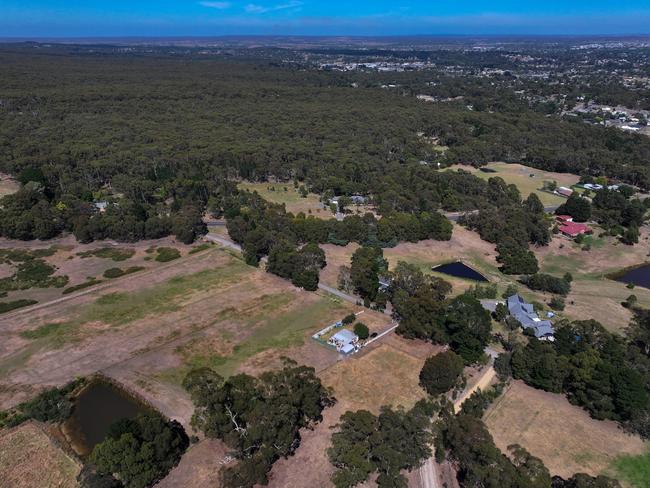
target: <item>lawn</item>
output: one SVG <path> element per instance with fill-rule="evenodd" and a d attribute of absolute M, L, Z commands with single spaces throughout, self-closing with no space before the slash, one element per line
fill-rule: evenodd
<path fill-rule="evenodd" d="M 0 432 L 0 484 L 7 487 L 18 488 L 70 488 L 77 487 L 76 477 L 80 470 L 80 465 L 52 443 L 49 438 L 37 424 L 27 423 L 13 429 Z"/>
<path fill-rule="evenodd" d="M 519 164 L 495 162 L 482 167 L 490 170 L 486 172 L 468 165 L 455 165 L 451 167 L 452 170 L 461 169 L 468 171 L 485 180 L 497 176 L 502 178 L 509 184 L 515 184 L 519 189 L 523 198 L 527 197 L 531 193 L 536 193 L 544 205 L 558 205 L 563 203 L 567 199 L 541 190 L 544 181 L 556 181 L 559 186 L 570 187 L 579 181 L 579 176 L 566 173 L 556 173 L 544 171 L 532 168 Z"/>
<path fill-rule="evenodd" d="M 563 395 L 549 393 L 532 388 L 519 381 L 515 381 L 487 412 L 484 419 L 498 447 L 505 452 L 508 445 L 517 443 L 523 446 L 533 455 L 540 458 L 553 474 L 567 478 L 578 472 L 584 472 L 591 475 L 610 474 L 610 467 L 617 457 L 623 455 L 638 455 L 645 452 L 645 445 L 639 437 L 628 434 L 611 421 L 600 421 L 590 418 L 587 412 L 579 407 L 570 404 Z"/>
<path fill-rule="evenodd" d="M 640 456 L 622 456 L 614 461 L 613 466 L 618 478 L 635 488 L 646 488 L 650 487 L 650 450 Z"/>

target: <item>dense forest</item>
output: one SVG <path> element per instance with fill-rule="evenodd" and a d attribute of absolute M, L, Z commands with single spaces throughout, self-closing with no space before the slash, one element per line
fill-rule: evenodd
<path fill-rule="evenodd" d="M 343 73 L 313 69 L 310 65 L 250 56 L 202 56 L 191 50 L 183 54 L 164 50 L 140 51 L 29 44 L 1 47 L 0 56 L 3 67 L 0 104 L 0 171 L 17 176 L 24 185 L 19 193 L 2 200 L 0 234 L 19 239 L 50 238 L 64 230 L 73 231 L 81 241 L 106 238 L 133 240 L 174 234 L 187 243 L 204 231 L 199 218 L 207 205 L 218 210 L 222 199 L 234 193 L 232 182 L 239 179 L 301 181 L 313 192 L 334 195 L 369 194 L 381 213 L 476 209 L 487 193 L 485 185 L 469 175 L 449 176 L 436 169 L 458 161 L 479 165 L 492 160 L 516 161 L 542 168 L 591 176 L 606 175 L 645 187 L 650 186 L 650 140 L 638 135 L 550 117 L 519 104 L 494 106 L 494 94 L 471 83 L 458 84 L 475 98 L 472 111 L 463 103 L 424 103 L 416 99 L 413 91 L 382 89 L 369 73 Z"/>

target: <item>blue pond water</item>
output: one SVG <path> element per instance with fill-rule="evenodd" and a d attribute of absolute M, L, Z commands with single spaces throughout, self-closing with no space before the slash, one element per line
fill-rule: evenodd
<path fill-rule="evenodd" d="M 622 275 L 616 278 L 616 281 L 627 283 L 632 283 L 635 285 L 647 288 L 650 288 L 650 264 L 647 264 L 640 267 L 629 270 Z"/>
<path fill-rule="evenodd" d="M 481 274 L 461 262 L 452 262 L 432 268 L 434 271 L 452 276 L 471 280 L 481 282 L 487 282 L 488 280 Z"/>

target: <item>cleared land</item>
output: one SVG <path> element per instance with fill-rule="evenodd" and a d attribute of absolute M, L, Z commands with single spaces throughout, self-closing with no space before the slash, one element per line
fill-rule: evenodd
<path fill-rule="evenodd" d="M 448 241 L 441 241 L 427 240 L 416 243 L 403 242 L 393 248 L 384 249 L 384 257 L 388 260 L 390 269 L 394 268 L 400 260 L 417 266 L 426 274 L 432 274 L 445 279 L 453 285 L 455 294 L 460 293 L 472 285 L 473 281 L 433 272 L 431 268 L 437 265 L 455 261 L 461 261 L 475 269 L 485 276 L 491 281 L 504 284 L 512 280 L 499 272 L 494 245 L 481 240 L 477 233 L 468 230 L 460 225 L 454 224 L 452 238 Z M 344 247 L 332 245 L 326 245 L 322 246 L 326 253 L 327 265 L 321 272 L 321 281 L 330 286 L 336 287 L 340 266 L 350 266 L 352 254 L 359 246 L 353 243 Z"/>
<path fill-rule="evenodd" d="M 625 433 L 614 422 L 593 420 L 582 408 L 570 404 L 563 395 L 549 393 L 526 386 L 523 382 L 515 381 L 485 414 L 485 421 L 498 447 L 505 452 L 508 445 L 517 443 L 526 448 L 531 454 L 540 458 L 554 475 L 569 477 L 575 473 L 584 472 L 593 475 L 605 473 L 611 475 L 609 468 L 616 457 L 625 454 L 637 455 L 644 452 L 646 446 L 639 437 Z"/>
<path fill-rule="evenodd" d="M 642 228 L 639 244 L 632 246 L 627 246 L 610 237 L 598 237 L 601 229 L 594 227 L 591 250 L 583 251 L 581 246 L 558 236 L 546 247 L 535 249 L 540 265 L 541 271 L 559 276 L 567 272 L 571 273 L 574 279 L 571 292 L 566 299 L 566 309 L 562 314 L 574 320 L 595 318 L 610 330 L 621 332 L 626 328 L 632 316 L 631 312 L 620 304 L 632 293 L 637 297 L 639 306 L 650 308 L 650 290 L 642 287 L 635 287 L 632 291 L 623 283 L 608 279 L 607 275 L 627 267 L 637 265 L 648 261 L 648 252 L 650 241 L 650 233 L 647 227 Z M 552 295 L 539 294 L 540 298 L 548 300 Z"/>
<path fill-rule="evenodd" d="M 558 205 L 563 203 L 567 199 L 541 190 L 544 181 L 556 181 L 558 186 L 563 186 L 568 188 L 579 182 L 579 176 L 565 173 L 548 172 L 528 167 L 520 164 L 497 162 L 493 162 L 482 167 L 489 171 L 485 171 L 466 165 L 453 165 L 449 169 L 454 170 L 461 169 L 470 172 L 480 178 L 486 180 L 492 177 L 500 177 L 509 184 L 515 184 L 519 189 L 523 198 L 527 197 L 531 193 L 536 193 L 544 205 Z"/>
<path fill-rule="evenodd" d="M 15 180 L 9 176 L 4 174 L 0 173 L 0 197 L 11 194 L 15 193 L 20 188 L 20 184 Z"/>
<path fill-rule="evenodd" d="M 53 248 L 57 251 L 53 255 L 42 258 L 47 264 L 55 267 L 56 271 L 53 276 L 67 276 L 70 281 L 62 288 L 33 288 L 22 290 L 10 291 L 4 301 L 26 299 L 46 302 L 57 299 L 69 292 L 77 291 L 108 280 L 104 275 L 107 269 L 118 268 L 124 270 L 131 268 L 142 268 L 142 270 L 150 270 L 165 265 L 155 260 L 157 255 L 154 249 L 170 247 L 178 250 L 183 254 L 187 254 L 192 248 L 178 243 L 172 238 L 167 238 L 136 243 L 119 243 L 108 241 L 86 244 L 80 244 L 71 236 L 51 240 L 46 243 L 39 241 L 28 242 L 0 239 L 0 249 L 14 249 L 29 250 Z M 4 264 L 0 266 L 0 277 L 9 276 L 16 271 L 16 266 Z"/>
<path fill-rule="evenodd" d="M 18 427 L 0 432 L 0 484 L 7 487 L 18 488 L 70 488 L 77 487 L 76 477 L 81 468 L 79 464 L 53 443 L 48 436 L 38 424 L 30 422 Z"/>
<path fill-rule="evenodd" d="M 317 194 L 309 193 L 304 199 L 294 186 L 292 182 L 282 183 L 269 183 L 265 182 L 259 183 L 243 182 L 238 185 L 238 188 L 248 190 L 252 192 L 256 191 L 260 196 L 266 200 L 274 203 L 285 204 L 287 211 L 296 214 L 303 211 L 306 215 L 311 215 L 327 219 L 333 218 L 333 214 L 329 208 L 324 208 Z"/>

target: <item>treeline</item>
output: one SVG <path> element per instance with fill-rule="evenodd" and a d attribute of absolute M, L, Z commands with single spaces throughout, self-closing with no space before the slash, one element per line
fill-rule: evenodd
<path fill-rule="evenodd" d="M 536 194 L 532 193 L 523 202 L 519 192 L 515 185 L 508 185 L 499 177 L 488 179 L 488 194 L 492 203 L 483 207 L 477 212 L 464 215 L 459 222 L 471 229 L 476 230 L 483 239 L 497 245 L 497 260 L 502 264 L 501 271 L 507 274 L 535 274 L 538 269 L 538 264 L 534 255 L 529 249 L 530 244 L 541 246 L 547 245 L 551 238 L 550 227 L 545 215 L 544 207 Z"/>
<path fill-rule="evenodd" d="M 647 347 L 648 315 L 646 311 L 637 311 L 637 317 L 630 327 L 630 341 L 609 332 L 600 324 L 593 320 L 572 322 L 556 325 L 555 342 L 543 342 L 531 337 L 525 346 L 516 346 L 513 351 L 500 355 L 495 366 L 501 374 L 524 380 L 529 385 L 547 391 L 566 394 L 570 402 L 582 406 L 595 418 L 615 420 L 645 437 L 650 436 L 650 358 Z"/>
<path fill-rule="evenodd" d="M 328 243 L 344 246 L 352 242 L 375 248 L 394 246 L 400 241 L 416 242 L 425 239 L 450 240 L 453 226 L 446 217 L 436 212 L 425 212 L 410 214 L 393 212 L 379 219 L 372 214 L 346 216 L 343 220 L 330 219 L 326 220 L 302 214 L 294 215 L 286 211 L 284 206 L 267 202 L 255 193 L 241 192 L 236 196 L 225 201 L 224 210 L 229 236 L 241 246 L 247 263 L 257 265 L 263 257 L 268 256 L 267 271 L 290 279 L 298 286 L 313 290 L 318 284 L 318 272 L 325 264 L 325 255 L 316 245 Z M 371 302 L 376 297 L 372 293 Z"/>
<path fill-rule="evenodd" d="M 184 242 L 202 231 L 193 217 L 206 209 L 219 209 L 221 197 L 230 193 L 225 182 L 238 179 L 298 181 L 317 193 L 371 195 L 381 214 L 475 209 L 488 200 L 484 183 L 472 176 L 439 172 L 435 168 L 460 161 L 478 165 L 493 160 L 522 162 L 546 169 L 616 177 L 647 187 L 650 141 L 639 135 L 550 118 L 526 109 L 503 113 L 479 110 L 478 99 L 489 94 L 479 91 L 474 112 L 459 104 L 428 104 L 372 86 L 352 86 L 353 76 L 271 63 L 264 59 L 231 59 L 164 54 L 164 50 L 146 56 L 106 52 L 101 55 L 66 46 L 35 47 L 26 46 L 4 47 L 0 52 L 3 71 L 0 128 L 0 170 L 41 185 L 21 195 L 7 197 L 2 203 L 2 235 L 24 239 L 53 237 L 63 230 L 74 231 L 84 240 L 107 237 L 126 240 L 177 233 Z M 446 152 L 432 146 L 430 136 L 449 148 Z M 100 216 L 94 204 L 108 202 L 107 211 Z M 386 242 L 396 236 L 386 228 Z M 475 90 L 470 82 L 465 91 Z"/>
<path fill-rule="evenodd" d="M 221 470 L 222 486 L 236 488 L 251 487 L 268 482 L 267 475 L 278 458 L 292 456 L 300 444 L 300 429 L 312 426 L 322 419 L 321 411 L 335 402 L 311 368 L 300 366 L 287 359 L 282 369 L 263 373 L 257 378 L 242 373 L 225 379 L 210 369 L 205 368 L 189 371 L 182 384 L 189 391 L 195 406 L 192 425 L 209 437 L 222 439 L 232 451 L 238 462 Z"/>

